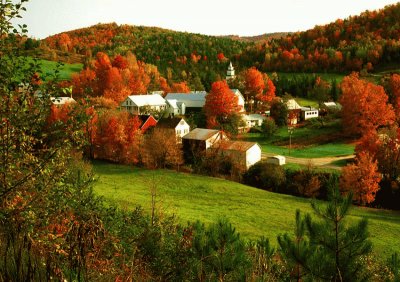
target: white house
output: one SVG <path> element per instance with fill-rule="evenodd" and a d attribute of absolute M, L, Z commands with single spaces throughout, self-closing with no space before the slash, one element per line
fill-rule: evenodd
<path fill-rule="evenodd" d="M 261 160 L 261 148 L 259 144 L 254 142 L 237 141 L 225 140 L 221 140 L 211 147 L 211 151 L 230 158 L 232 162 L 242 169 L 247 170 L 253 165 Z"/>
<path fill-rule="evenodd" d="M 244 104 L 245 106 L 245 101 L 244 97 L 241 92 L 237 89 L 231 89 L 231 90 L 235 95 L 236 96 L 238 97 L 238 105 L 240 108 L 240 112 L 244 112 L 245 111 Z"/>
<path fill-rule="evenodd" d="M 62 105 L 72 103 L 76 103 L 76 101 L 71 97 L 51 97 L 50 99 L 53 104 L 56 105 Z"/>
<path fill-rule="evenodd" d="M 303 120 L 307 120 L 313 118 L 317 118 L 319 116 L 319 112 L 318 109 L 314 108 L 310 106 L 306 107 L 301 107 L 301 119 Z"/>
<path fill-rule="evenodd" d="M 289 111 L 290 110 L 297 110 L 301 109 L 301 107 L 297 102 L 295 99 L 290 99 L 286 101 L 286 105 Z"/>
<path fill-rule="evenodd" d="M 264 121 L 264 120 L 268 119 L 266 117 L 260 114 L 250 114 L 248 115 L 243 115 L 243 120 L 244 120 L 246 124 L 246 128 L 250 128 L 258 126 L 258 127 L 261 126 Z"/>
<path fill-rule="evenodd" d="M 148 114 L 149 110 L 154 111 L 162 112 L 167 109 L 167 104 L 165 100 L 161 95 L 157 94 L 148 95 L 131 95 L 126 98 L 121 104 L 121 108 L 126 110 L 131 113 L 139 115 L 142 114 Z"/>
<path fill-rule="evenodd" d="M 165 119 L 160 119 L 157 124 L 157 128 L 162 128 L 173 131 L 177 138 L 178 142 L 181 142 L 183 136 L 189 133 L 190 131 L 190 127 L 188 123 L 182 118 L 163 118 Z"/>
<path fill-rule="evenodd" d="M 205 98 L 207 94 L 206 92 L 195 92 L 193 93 L 170 93 L 166 95 L 165 99 L 169 106 L 168 113 L 176 115 L 176 114 L 185 115 L 187 111 L 201 111 L 205 103 Z"/>

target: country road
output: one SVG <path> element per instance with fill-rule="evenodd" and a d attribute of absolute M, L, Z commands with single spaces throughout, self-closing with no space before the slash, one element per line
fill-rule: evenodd
<path fill-rule="evenodd" d="M 348 156 L 332 157 L 310 158 L 297 158 L 289 156 L 285 156 L 286 160 L 286 163 L 291 163 L 303 165 L 307 165 L 311 163 L 313 166 L 323 168 L 327 168 L 332 169 L 341 170 L 342 167 L 334 164 L 334 162 L 341 160 L 350 160 L 354 158 L 354 155 L 346 155 Z M 262 153 L 262 158 L 265 159 L 272 156 L 276 155 L 277 154 L 267 153 Z"/>

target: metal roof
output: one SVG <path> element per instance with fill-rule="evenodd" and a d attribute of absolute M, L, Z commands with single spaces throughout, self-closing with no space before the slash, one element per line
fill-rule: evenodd
<path fill-rule="evenodd" d="M 143 95 L 131 95 L 126 98 L 129 99 L 138 107 L 149 106 L 161 106 L 166 105 L 166 101 L 165 100 L 162 96 L 158 94 L 154 94 L 150 95 L 145 94 Z"/>
<path fill-rule="evenodd" d="M 203 107 L 205 103 L 205 98 L 207 94 L 208 93 L 169 93 L 165 98 L 167 101 L 171 101 L 170 104 L 173 103 L 180 103 L 178 102 L 184 103 L 186 107 L 190 107 L 199 108 Z M 172 100 L 176 100 L 175 102 Z"/>
<path fill-rule="evenodd" d="M 200 128 L 196 128 L 187 134 L 182 137 L 183 139 L 198 140 L 207 140 L 215 135 L 220 133 L 220 131 L 218 130 L 208 129 Z"/>
<path fill-rule="evenodd" d="M 259 146 L 258 143 L 254 142 L 238 141 L 226 140 L 222 140 L 212 146 L 214 147 L 212 148 L 217 149 L 231 151 L 236 151 L 245 152 L 247 151 L 254 146 Z"/>

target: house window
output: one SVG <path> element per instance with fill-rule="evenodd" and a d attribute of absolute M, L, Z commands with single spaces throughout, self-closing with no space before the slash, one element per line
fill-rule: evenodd
<path fill-rule="evenodd" d="M 177 134 L 180 135 L 181 134 L 181 130 L 177 130 Z"/>

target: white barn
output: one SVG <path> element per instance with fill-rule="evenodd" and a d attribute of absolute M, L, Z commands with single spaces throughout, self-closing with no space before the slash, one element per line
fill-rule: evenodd
<path fill-rule="evenodd" d="M 246 128 L 250 128 L 258 126 L 259 127 L 261 126 L 263 122 L 268 118 L 260 114 L 250 114 L 248 115 L 243 115 L 243 120 L 244 120 L 246 124 Z"/>
<path fill-rule="evenodd" d="M 180 115 L 185 115 L 188 110 L 200 111 L 203 107 L 205 103 L 205 98 L 207 94 L 204 92 L 194 93 L 170 93 L 166 95 L 165 99 L 167 102 L 169 107 L 168 112 L 169 114 Z"/>
<path fill-rule="evenodd" d="M 121 108 L 126 110 L 131 113 L 139 115 L 142 114 L 149 114 L 148 110 L 162 112 L 167 109 L 167 104 L 165 100 L 161 95 L 157 94 L 153 94 L 151 95 L 131 95 L 126 98 L 121 104 Z"/>

